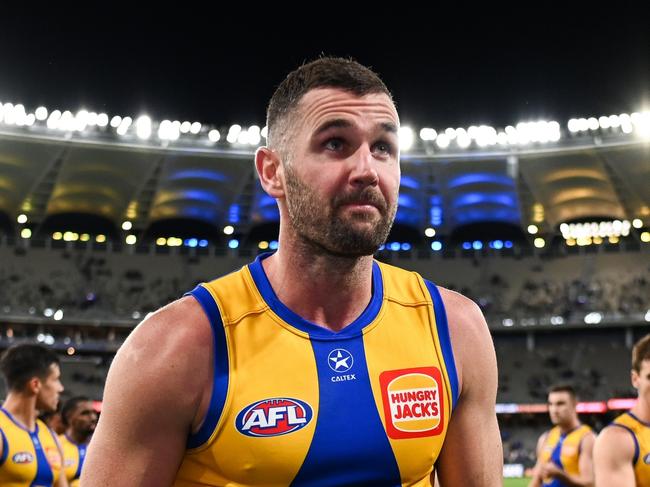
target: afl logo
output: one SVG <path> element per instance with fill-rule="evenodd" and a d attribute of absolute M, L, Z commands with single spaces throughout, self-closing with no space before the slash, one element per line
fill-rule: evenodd
<path fill-rule="evenodd" d="M 387 432 L 390 438 L 399 439 L 440 435 L 444 427 L 444 396 L 440 370 L 434 367 L 416 368 L 382 372 L 380 379 Z"/>
<path fill-rule="evenodd" d="M 243 409 L 237 416 L 235 425 L 237 430 L 244 435 L 256 437 L 268 437 L 284 435 L 303 428 L 309 424 L 313 415 L 311 406 L 304 401 L 288 398 L 271 398 L 254 403 Z"/>
<path fill-rule="evenodd" d="M 344 349 L 333 349 L 328 355 L 328 364 L 331 370 L 338 373 L 343 373 L 348 371 L 352 368 L 353 364 L 353 358 L 352 354 L 348 351 Z"/>
<path fill-rule="evenodd" d="M 34 460 L 34 456 L 29 452 L 19 452 L 15 454 L 14 454 L 12 458 L 13 463 L 16 464 L 28 464 L 33 462 Z"/>

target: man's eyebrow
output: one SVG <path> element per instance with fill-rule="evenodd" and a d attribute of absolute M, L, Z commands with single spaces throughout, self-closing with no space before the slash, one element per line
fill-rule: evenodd
<path fill-rule="evenodd" d="M 334 119 L 325 122 L 319 126 L 316 130 L 313 135 L 316 136 L 330 129 L 335 128 L 350 128 L 353 124 L 349 121 L 345 119 Z M 383 122 L 379 124 L 379 125 L 383 131 L 394 134 L 398 134 L 398 129 L 396 124 L 389 122 Z"/>

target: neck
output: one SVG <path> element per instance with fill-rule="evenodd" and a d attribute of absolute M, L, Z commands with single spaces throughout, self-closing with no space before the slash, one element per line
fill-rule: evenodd
<path fill-rule="evenodd" d="M 65 433 L 74 443 L 79 444 L 85 444 L 88 440 L 90 436 L 89 434 L 81 432 L 78 432 L 72 429 L 73 428 L 68 428 Z"/>
<path fill-rule="evenodd" d="M 263 261 L 264 270 L 278 298 L 288 307 L 303 318 L 333 331 L 339 331 L 352 322 L 361 314 L 370 301 L 372 294 L 372 256 L 351 257 L 334 255 L 321 249 L 315 249 L 313 244 L 305 242 L 285 241 L 281 240 L 278 252 Z"/>
<path fill-rule="evenodd" d="M 630 411 L 632 414 L 645 423 L 650 423 L 650 404 L 647 403 L 640 398 L 638 399 L 636 404 Z"/>
<path fill-rule="evenodd" d="M 565 434 L 575 429 L 580 426 L 580 422 L 577 417 L 572 420 L 572 421 L 565 424 L 559 424 L 562 434 Z"/>
<path fill-rule="evenodd" d="M 36 404 L 36 397 L 22 392 L 10 391 L 2 407 L 9 412 L 19 423 L 31 431 L 35 430 L 37 417 Z"/>

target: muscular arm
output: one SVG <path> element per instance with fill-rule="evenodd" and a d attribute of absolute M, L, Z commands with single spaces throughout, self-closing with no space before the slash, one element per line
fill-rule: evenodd
<path fill-rule="evenodd" d="M 635 487 L 635 480 L 633 464 L 635 450 L 635 446 L 632 434 L 621 427 L 611 426 L 604 429 L 596 439 L 594 449 L 595 483 L 595 487 L 608 487 L 614 485 L 621 487 Z"/>
<path fill-rule="evenodd" d="M 437 462 L 437 472 L 441 486 L 496 487 L 502 485 L 503 458 L 502 447 L 495 410 L 497 383 L 497 368 L 494 347 L 485 321 L 479 308 L 472 301 L 457 293 L 439 287 L 445 305 L 459 381 L 460 396 L 452 417 L 442 450 Z"/>
<path fill-rule="evenodd" d="M 160 486 L 171 485 L 183 456 L 189 431 L 197 429 L 199 420 L 206 409 L 212 370 L 212 337 L 209 322 L 193 297 L 186 297 L 158 311 L 137 327 L 118 352 L 107 377 L 101 417 L 89 448 L 81 478 L 81 485 Z"/>
<path fill-rule="evenodd" d="M 539 438 L 537 444 L 536 450 L 537 460 L 533 472 L 533 476 L 530 483 L 529 482 L 529 487 L 541 487 L 542 483 L 542 476 L 541 469 L 542 471 L 541 452 L 549 432 L 544 432 Z"/>

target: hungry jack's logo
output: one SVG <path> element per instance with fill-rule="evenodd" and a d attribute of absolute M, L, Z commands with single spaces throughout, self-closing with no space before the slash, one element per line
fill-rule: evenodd
<path fill-rule="evenodd" d="M 387 432 L 390 438 L 399 439 L 433 436 L 441 434 L 444 426 L 444 399 L 441 374 L 439 369 L 434 367 L 417 368 L 396 370 L 383 372 L 380 377 L 384 411 Z"/>

